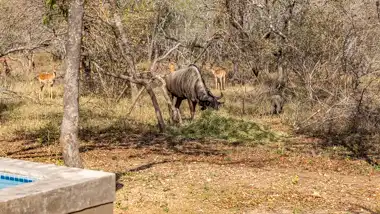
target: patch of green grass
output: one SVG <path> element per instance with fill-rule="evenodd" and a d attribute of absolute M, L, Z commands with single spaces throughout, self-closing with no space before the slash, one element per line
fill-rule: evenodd
<path fill-rule="evenodd" d="M 56 160 L 55 161 L 55 165 L 62 166 L 64 166 L 64 161 L 62 159 L 58 159 Z"/>
<path fill-rule="evenodd" d="M 215 139 L 224 140 L 230 142 L 240 142 L 244 143 L 251 142 L 259 143 L 272 142 L 277 140 L 276 134 L 251 121 L 247 121 L 230 117 L 225 117 L 218 114 L 214 111 L 207 110 L 207 111 L 202 112 L 201 116 L 195 121 L 190 123 L 185 124 L 178 128 L 171 128 L 170 133 L 178 137 L 186 139 Z"/>

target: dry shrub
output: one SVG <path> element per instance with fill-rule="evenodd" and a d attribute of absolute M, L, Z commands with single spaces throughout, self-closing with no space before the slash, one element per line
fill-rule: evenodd
<path fill-rule="evenodd" d="M 342 146 L 349 150 L 353 156 L 367 159 L 370 162 L 374 162 L 380 153 L 379 134 L 379 88 L 377 72 L 380 68 L 378 62 L 380 50 L 377 44 L 380 30 L 374 21 L 364 18 L 368 16 L 375 16 L 375 14 L 363 14 L 364 10 L 368 12 L 368 4 L 353 1 L 348 4 L 341 2 L 328 3 L 324 5 L 314 5 L 305 8 L 301 16 L 294 18 L 290 32 L 288 45 L 284 51 L 285 63 L 288 74 L 288 83 L 286 91 L 293 95 L 288 99 L 287 118 L 288 122 L 294 126 L 298 132 L 321 137 L 326 140 L 322 146 Z M 346 10 L 351 6 L 351 10 Z"/>

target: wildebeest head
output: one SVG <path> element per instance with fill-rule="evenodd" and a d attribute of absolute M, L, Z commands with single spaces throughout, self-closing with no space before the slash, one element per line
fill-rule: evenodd
<path fill-rule="evenodd" d="M 223 97 L 223 93 L 221 93 L 221 96 L 215 96 L 210 93 L 209 92 L 209 96 L 206 101 L 200 101 L 201 110 L 205 110 L 208 107 L 210 107 L 216 110 L 220 109 L 218 108 L 224 103 L 218 101 Z"/>

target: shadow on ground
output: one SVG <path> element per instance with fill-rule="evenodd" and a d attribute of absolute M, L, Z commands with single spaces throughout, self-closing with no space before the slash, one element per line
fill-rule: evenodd
<path fill-rule="evenodd" d="M 255 146 L 261 144 L 273 142 L 277 140 L 276 134 L 269 130 L 267 130 L 255 123 L 221 116 L 211 111 L 204 111 L 195 122 L 186 122 L 182 127 L 168 127 L 166 133 L 159 133 L 155 126 L 130 121 L 118 120 L 108 126 L 100 127 L 93 126 L 83 127 L 79 130 L 79 137 L 83 144 L 81 148 L 81 152 L 90 151 L 96 149 L 102 150 L 121 149 L 127 149 L 132 148 L 136 149 L 150 147 L 157 152 L 165 153 L 169 151 L 189 155 L 223 155 L 221 151 L 214 149 L 214 145 L 247 146 Z M 59 120 L 51 120 L 55 122 L 50 122 L 35 130 L 20 130 L 16 132 L 14 141 L 35 142 L 37 145 L 35 149 L 59 142 Z M 98 118 L 97 115 L 87 114 L 83 120 L 88 122 L 82 124 L 92 124 L 88 121 L 94 117 Z M 23 152 L 33 149 L 28 146 L 18 152 Z M 56 118 L 58 115 L 52 115 L 48 118 Z"/>

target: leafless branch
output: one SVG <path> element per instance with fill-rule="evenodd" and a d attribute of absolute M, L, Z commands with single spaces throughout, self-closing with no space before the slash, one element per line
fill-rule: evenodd
<path fill-rule="evenodd" d="M 269 23 L 269 27 L 271 30 L 273 32 L 281 37 L 283 38 L 281 39 L 287 40 L 287 38 L 282 32 L 275 28 L 273 24 L 271 23 L 270 25 Z"/>
<path fill-rule="evenodd" d="M 197 57 L 194 61 L 193 64 L 195 64 L 203 55 L 204 54 L 215 39 L 218 39 L 220 35 L 218 34 L 220 33 L 215 33 L 207 42 L 206 46 L 203 49 L 203 50 Z"/>
<path fill-rule="evenodd" d="M 157 62 L 159 62 L 163 60 L 173 51 L 178 48 L 181 44 L 182 43 L 179 43 L 177 44 L 166 53 L 157 60 Z"/>
<path fill-rule="evenodd" d="M 127 114 L 127 117 L 129 117 L 129 116 L 135 107 L 137 103 L 137 102 L 140 98 L 142 94 L 146 89 L 144 86 L 143 88 L 141 88 L 137 95 L 136 96 L 136 97 L 131 106 Z"/>
<path fill-rule="evenodd" d="M 0 52 L 0 57 L 2 57 L 12 53 L 23 51 L 32 51 L 41 48 L 49 46 L 50 44 L 51 39 L 48 39 L 38 44 L 30 46 L 25 46 L 13 48 L 5 51 L 1 53 Z"/>
<path fill-rule="evenodd" d="M 119 101 L 122 97 L 122 96 L 129 87 L 127 83 L 125 83 L 125 86 L 122 91 L 119 95 L 116 100 L 116 102 L 120 102 Z"/>
<path fill-rule="evenodd" d="M 181 44 L 182 43 L 177 43 L 175 46 L 168 51 L 162 56 L 158 58 L 157 57 L 156 55 L 150 67 L 150 71 L 153 72 L 156 70 L 156 64 L 161 61 L 167 58 L 171 52 L 172 52 L 178 48 Z"/>

